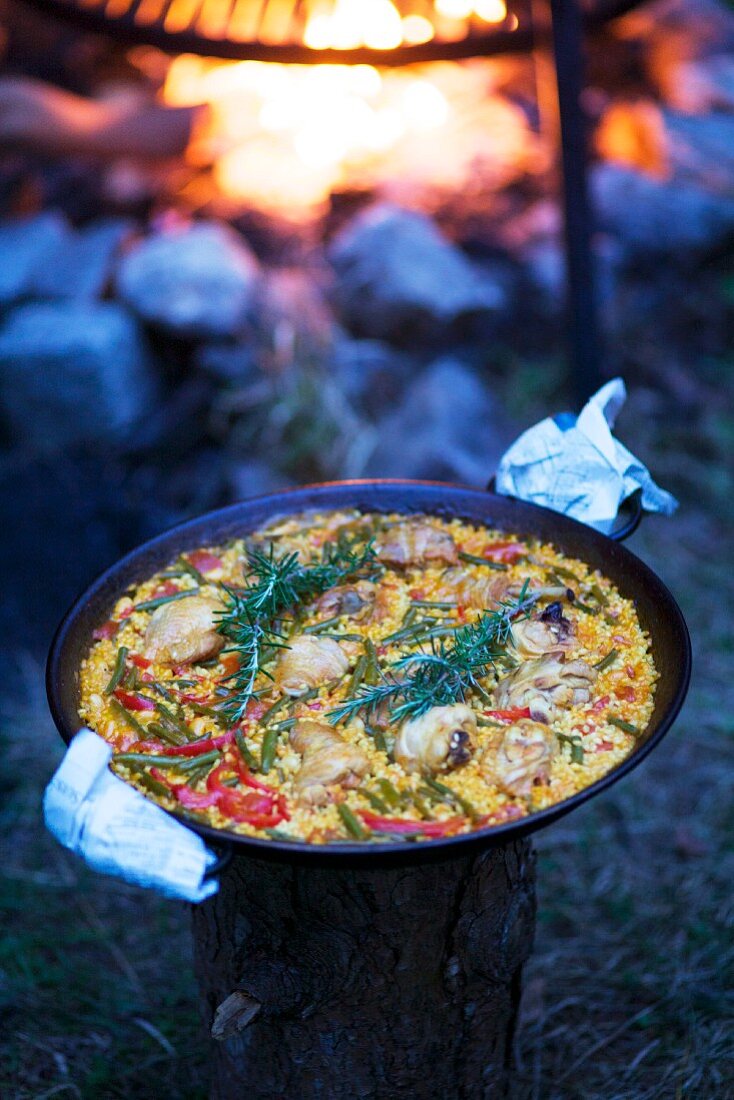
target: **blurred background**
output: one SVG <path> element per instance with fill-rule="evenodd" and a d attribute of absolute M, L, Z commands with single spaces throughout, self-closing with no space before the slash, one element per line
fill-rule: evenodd
<path fill-rule="evenodd" d="M 734 10 L 721 0 L 587 3 L 583 109 L 587 118 L 595 300 L 576 284 L 577 326 L 569 344 L 558 100 L 547 10 L 540 0 L 277 0 L 0 0 L 0 498 L 4 518 L 0 825 L 6 840 L 2 885 L 0 1092 L 6 1097 L 205 1097 L 207 1086 L 185 907 L 92 875 L 44 834 L 40 795 L 63 751 L 44 704 L 43 663 L 55 625 L 76 593 L 127 549 L 181 519 L 245 497 L 314 480 L 378 476 L 433 478 L 483 486 L 518 432 L 549 413 L 574 408 L 604 379 L 621 374 L 631 394 L 615 432 L 682 504 L 674 519 L 649 518 L 630 544 L 665 580 L 681 603 L 693 633 L 695 668 L 690 700 L 671 734 L 639 773 L 540 836 L 537 949 L 526 971 L 513 1089 L 518 1100 L 723 1100 L 734 1095 L 732 880 L 732 553 L 734 445 Z M 326 49 L 339 64 L 304 64 Z M 410 47 L 421 64 L 393 65 Z"/>

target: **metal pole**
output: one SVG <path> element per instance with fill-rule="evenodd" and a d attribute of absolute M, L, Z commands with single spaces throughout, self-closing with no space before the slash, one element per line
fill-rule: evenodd
<path fill-rule="evenodd" d="M 567 302 L 571 373 L 571 380 L 576 401 L 581 405 L 601 383 L 601 357 L 591 241 L 593 225 L 587 183 L 586 123 L 581 103 L 584 67 L 581 14 L 577 0 L 550 0 L 553 42 L 559 103 L 564 202 L 567 275 Z"/>

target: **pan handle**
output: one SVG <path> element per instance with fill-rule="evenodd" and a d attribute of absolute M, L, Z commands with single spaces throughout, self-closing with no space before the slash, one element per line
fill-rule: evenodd
<path fill-rule="evenodd" d="M 608 537 L 615 541 L 621 542 L 633 534 L 639 526 L 643 516 L 642 497 L 642 490 L 638 489 L 633 493 L 622 503 L 617 519 L 618 525 L 608 533 Z"/>
<path fill-rule="evenodd" d="M 215 862 L 208 867 L 203 876 L 205 882 L 218 876 L 230 863 L 233 855 L 231 846 L 223 847 L 217 847 L 210 845 L 216 856 Z"/>
<path fill-rule="evenodd" d="M 628 538 L 637 530 L 643 517 L 642 496 L 642 490 L 638 489 L 622 502 L 617 519 L 617 525 L 607 535 L 611 540 L 620 542 Z M 487 491 L 496 492 L 496 479 L 493 475 L 487 485 Z"/>

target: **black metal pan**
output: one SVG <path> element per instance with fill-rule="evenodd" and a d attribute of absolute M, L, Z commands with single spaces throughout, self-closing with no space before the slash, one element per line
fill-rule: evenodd
<path fill-rule="evenodd" d="M 60 625 L 52 644 L 47 666 L 47 690 L 51 713 L 62 736 L 68 743 L 82 725 L 78 712 L 80 663 L 90 649 L 93 630 L 109 617 L 114 603 L 131 586 L 144 580 L 184 551 L 246 535 L 276 517 L 314 509 L 356 508 L 365 511 L 433 514 L 447 519 L 455 517 L 551 542 L 563 552 L 601 570 L 636 607 L 642 626 L 650 634 L 653 658 L 659 673 L 652 718 L 632 753 L 601 779 L 560 803 L 522 819 L 452 837 L 409 843 L 402 841 L 376 844 L 348 842 L 323 846 L 258 839 L 194 824 L 190 827 L 216 845 L 256 857 L 318 863 L 381 861 L 402 858 L 414 863 L 423 858 L 459 856 L 482 847 L 507 842 L 550 823 L 601 792 L 635 768 L 661 740 L 682 707 L 690 679 L 691 655 L 688 631 L 676 601 L 657 575 L 618 541 L 637 527 L 639 511 L 610 537 L 547 509 L 494 493 L 433 482 L 382 480 L 337 482 L 304 487 L 244 501 L 188 521 L 141 545 L 102 574 L 73 604 Z"/>

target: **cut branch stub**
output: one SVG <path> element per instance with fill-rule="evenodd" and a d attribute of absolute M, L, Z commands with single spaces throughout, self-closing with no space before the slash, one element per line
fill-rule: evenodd
<path fill-rule="evenodd" d="M 211 1029 L 211 1036 L 218 1041 L 224 1041 L 241 1031 L 256 1017 L 262 1007 L 260 1001 L 243 991 L 236 991 L 217 1007 Z"/>

